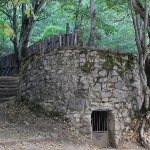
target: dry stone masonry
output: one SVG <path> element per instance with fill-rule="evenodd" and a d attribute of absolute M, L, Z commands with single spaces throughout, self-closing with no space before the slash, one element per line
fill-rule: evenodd
<path fill-rule="evenodd" d="M 20 72 L 20 96 L 24 99 L 34 102 L 50 112 L 56 112 L 68 117 L 72 125 L 76 130 L 85 135 L 91 137 L 92 128 L 91 127 L 91 115 L 92 111 L 97 110 L 108 111 L 108 125 L 110 141 L 113 146 L 117 146 L 123 132 L 129 130 L 129 125 L 136 112 L 138 109 L 138 101 L 142 99 L 142 94 L 139 75 L 138 74 L 138 69 L 137 58 L 132 54 L 121 52 L 117 52 L 105 49 L 90 47 L 92 48 L 80 47 L 79 46 L 73 47 L 70 46 L 52 50 L 48 53 L 40 53 L 36 55 L 32 55 L 22 61 Z"/>

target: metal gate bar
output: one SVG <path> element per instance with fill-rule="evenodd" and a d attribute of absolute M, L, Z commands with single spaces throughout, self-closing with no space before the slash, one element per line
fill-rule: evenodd
<path fill-rule="evenodd" d="M 92 130 L 95 131 L 99 131 L 104 132 L 102 131 L 107 131 L 107 112 L 105 111 L 93 111 L 92 114 Z"/>

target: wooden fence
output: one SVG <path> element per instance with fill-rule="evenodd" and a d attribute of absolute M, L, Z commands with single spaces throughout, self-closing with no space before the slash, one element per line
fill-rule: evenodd
<path fill-rule="evenodd" d="M 37 54 L 43 52 L 48 52 L 52 49 L 57 49 L 63 46 L 67 46 L 74 45 L 74 46 L 78 45 L 82 45 L 82 43 L 79 36 L 78 36 L 77 32 L 74 34 L 66 34 L 53 37 L 45 38 L 37 42 L 30 46 L 24 51 L 23 56 L 23 57 L 27 57 L 33 54 Z M 13 54 L 11 54 L 4 57 L 0 57 L 0 76 L 7 76 L 11 75 L 18 74 L 18 66 L 16 62 L 15 55 Z"/>
<path fill-rule="evenodd" d="M 53 37 L 49 38 L 46 38 L 39 41 L 35 43 L 31 46 L 27 48 L 24 54 L 24 57 L 28 57 L 29 55 L 36 54 L 42 52 L 47 52 L 51 50 L 52 49 L 57 49 L 63 46 L 78 45 L 82 45 L 82 40 L 81 42 L 80 38 L 77 33 L 73 34 L 66 34 Z"/>
<path fill-rule="evenodd" d="M 13 54 L 9 54 L 9 55 L 2 57 L 0 57 L 0 76 L 6 76 L 18 74 L 18 66 L 16 62 L 15 55 Z"/>

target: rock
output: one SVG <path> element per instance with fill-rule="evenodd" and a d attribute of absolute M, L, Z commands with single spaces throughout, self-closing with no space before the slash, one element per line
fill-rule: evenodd
<path fill-rule="evenodd" d="M 58 134 L 56 133 L 50 133 L 50 134 L 53 138 L 57 138 L 58 136 Z"/>
<path fill-rule="evenodd" d="M 105 70 L 103 70 L 99 72 L 100 77 L 106 77 L 107 75 L 107 71 Z"/>
<path fill-rule="evenodd" d="M 71 97 L 73 98 L 69 98 L 68 102 L 69 100 L 69 110 L 72 111 L 80 111 L 84 108 L 85 100 L 86 99 L 79 98 L 75 98 Z"/>

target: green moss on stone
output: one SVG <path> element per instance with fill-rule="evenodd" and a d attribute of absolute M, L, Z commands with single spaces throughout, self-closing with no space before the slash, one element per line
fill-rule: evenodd
<path fill-rule="evenodd" d="M 109 88 L 113 88 L 115 87 L 111 84 L 110 86 L 109 84 Z"/>
<path fill-rule="evenodd" d="M 100 79 L 100 76 L 99 76 L 97 77 L 96 78 L 96 82 L 94 83 L 98 83 Z"/>
<path fill-rule="evenodd" d="M 123 64 L 125 60 L 123 58 L 120 54 L 119 54 L 115 55 L 115 57 L 116 61 L 121 63 L 122 64 Z"/>
<path fill-rule="evenodd" d="M 115 60 L 113 55 L 107 52 L 98 52 L 98 53 L 100 57 L 100 58 L 105 59 L 105 63 L 104 61 L 103 66 L 105 69 L 112 70 L 113 70 L 115 63 L 114 65 Z"/>
<path fill-rule="evenodd" d="M 88 53 L 88 51 L 86 50 L 81 50 L 79 54 L 82 55 L 83 54 L 87 55 Z"/>
<path fill-rule="evenodd" d="M 113 70 L 115 64 L 114 63 L 113 58 L 109 57 L 106 61 L 107 62 L 103 63 L 103 67 L 108 70 Z"/>
<path fill-rule="evenodd" d="M 126 70 L 130 70 L 133 69 L 135 63 L 134 62 L 134 56 L 130 54 L 128 57 L 128 61 L 127 59 L 126 62 L 125 66 Z"/>
<path fill-rule="evenodd" d="M 94 69 L 94 62 L 86 61 L 84 65 L 80 67 L 82 71 L 86 73 L 91 73 L 89 72 L 94 71 L 95 67 Z"/>
<path fill-rule="evenodd" d="M 135 81 L 133 77 L 132 78 L 131 80 L 130 78 L 130 83 L 134 83 Z"/>
<path fill-rule="evenodd" d="M 133 67 L 133 60 L 132 56 L 129 56 L 128 60 L 125 60 L 122 55 L 118 54 L 114 54 L 107 52 L 103 52 L 102 51 L 98 52 L 98 53 L 100 57 L 100 58 L 105 59 L 105 62 L 103 63 L 103 67 L 108 70 L 113 70 L 115 65 L 116 67 L 117 65 L 118 69 L 117 71 L 118 73 L 121 77 L 122 77 L 127 70 L 131 70 Z"/>
<path fill-rule="evenodd" d="M 39 53 L 35 56 L 34 61 L 40 61 L 43 57 L 44 53 L 40 52 L 42 53 Z"/>

